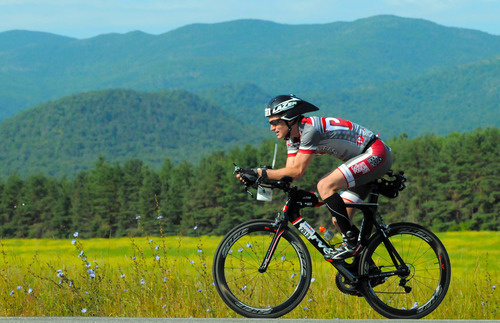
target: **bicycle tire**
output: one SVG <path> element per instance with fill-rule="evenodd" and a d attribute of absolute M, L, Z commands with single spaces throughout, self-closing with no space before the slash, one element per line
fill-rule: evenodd
<path fill-rule="evenodd" d="M 365 298 L 372 308 L 380 314 L 388 318 L 397 319 L 419 319 L 429 314 L 436 309 L 445 297 L 449 287 L 451 276 L 451 270 L 450 259 L 444 246 L 437 236 L 430 231 L 419 225 L 411 223 L 397 223 L 390 226 L 386 234 L 389 239 L 410 270 L 410 274 L 405 277 L 401 277 L 396 275 L 379 280 L 371 278 L 365 279 L 360 283 L 361 289 Z M 382 235 L 378 232 L 369 242 L 362 256 L 359 269 L 360 273 L 366 275 L 374 271 L 369 264 L 371 260 L 378 266 L 375 271 L 377 274 L 395 270 L 395 266 L 391 260 L 383 241 Z M 406 280 L 402 286 L 402 279 Z"/>
<path fill-rule="evenodd" d="M 216 250 L 214 258 L 213 271 L 214 284 L 222 300 L 233 310 L 243 316 L 253 318 L 275 318 L 286 314 L 292 310 L 299 304 L 306 294 L 310 284 L 312 273 L 310 254 L 302 239 L 294 232 L 286 228 L 281 236 L 268 268 L 264 273 L 260 273 L 258 270 L 266 254 L 276 230 L 273 226 L 274 221 L 264 220 L 254 220 L 242 224 L 231 230 L 223 239 Z"/>

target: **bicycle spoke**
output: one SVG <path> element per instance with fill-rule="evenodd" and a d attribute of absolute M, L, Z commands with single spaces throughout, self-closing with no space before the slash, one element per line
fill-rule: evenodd
<path fill-rule="evenodd" d="M 449 284 L 449 263 L 445 263 L 446 273 L 443 277 L 439 256 L 448 261 L 447 254 L 437 247 L 441 243 L 434 235 L 420 226 L 409 224 L 401 224 L 392 228 L 388 235 L 390 242 L 403 261 L 405 267 L 395 267 L 385 245 L 380 238 L 371 242 L 362 261 L 366 263 L 368 257 L 376 264 L 380 273 L 389 273 L 395 270 L 400 273 L 403 268 L 406 272 L 405 276 L 400 274 L 388 277 L 383 281 L 375 279 L 370 279 L 364 283 L 366 299 L 378 312 L 389 318 L 421 318 L 435 309 L 443 299 Z M 424 309 L 417 310 L 427 304 Z"/>

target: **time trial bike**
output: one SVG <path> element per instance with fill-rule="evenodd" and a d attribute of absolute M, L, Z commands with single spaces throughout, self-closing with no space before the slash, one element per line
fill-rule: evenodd
<path fill-rule="evenodd" d="M 264 219 L 248 221 L 237 226 L 228 232 L 219 244 L 214 256 L 213 275 L 215 286 L 221 298 L 232 310 L 246 317 L 261 318 L 276 318 L 289 313 L 301 302 L 308 290 L 312 276 L 311 256 L 304 242 L 308 242 L 323 255 L 333 252 L 335 246 L 328 243 L 300 214 L 301 208 L 321 206 L 316 195 L 291 185 L 291 178 L 286 177 L 280 180 L 268 180 L 260 184 L 269 189 L 280 189 L 287 194 L 286 203 L 274 220 Z M 362 211 L 363 217 L 358 238 L 363 248 L 356 257 L 331 263 L 337 270 L 335 282 L 340 291 L 352 295 L 363 296 L 371 307 L 380 314 L 388 318 L 403 319 L 424 317 L 436 309 L 447 293 L 451 277 L 450 259 L 443 244 L 435 234 L 418 224 L 404 222 L 387 225 L 377 211 L 379 194 L 394 199 L 406 186 L 403 171 L 395 174 L 390 171 L 388 177 L 372 182 L 372 190 L 366 203 L 346 203 L 346 207 L 353 207 Z M 239 172 L 242 168 L 236 167 L 234 172 Z"/>

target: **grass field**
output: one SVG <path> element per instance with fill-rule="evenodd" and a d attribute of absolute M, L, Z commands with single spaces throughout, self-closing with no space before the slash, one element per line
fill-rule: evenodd
<path fill-rule="evenodd" d="M 187 237 L 100 239 L 86 239 L 78 236 L 74 239 L 62 240 L 2 240 L 0 246 L 0 316 L 91 316 L 138 317 L 239 317 L 222 302 L 212 284 L 211 269 L 213 254 L 222 237 Z M 498 308 L 498 274 L 500 270 L 500 232 L 451 232 L 438 234 L 447 248 L 452 264 L 452 281 L 447 296 L 438 309 L 425 318 L 432 319 L 499 319 Z M 343 294 L 335 287 L 334 278 L 337 271 L 315 251 L 311 250 L 313 265 L 313 283 L 303 302 L 284 318 L 335 318 L 348 319 L 371 318 L 383 318 L 370 308 L 364 299 Z"/>

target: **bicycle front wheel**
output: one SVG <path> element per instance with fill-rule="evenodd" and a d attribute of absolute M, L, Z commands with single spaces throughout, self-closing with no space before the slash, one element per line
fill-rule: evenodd
<path fill-rule="evenodd" d="M 286 229 L 283 232 L 265 272 L 258 272 L 276 233 L 273 222 L 268 220 L 256 220 L 239 225 L 228 233 L 220 243 L 215 253 L 213 269 L 213 275 L 216 288 L 219 294 L 226 304 L 237 313 L 246 317 L 261 318 L 272 318 L 279 317 L 291 311 L 298 305 L 305 295 L 309 287 L 312 273 L 310 255 L 307 248 L 300 237 L 293 231 Z"/>
<path fill-rule="evenodd" d="M 436 309 L 445 297 L 450 283 L 451 273 L 450 261 L 444 245 L 432 232 L 419 225 L 411 223 L 398 223 L 389 226 L 387 234 L 390 244 L 386 245 L 381 234 L 376 235 L 368 244 L 362 256 L 359 269 L 360 273 L 374 277 L 361 281 L 361 288 L 368 303 L 379 313 L 387 318 L 400 319 L 416 319 L 424 317 Z M 391 244 L 405 263 L 397 268 L 388 250 Z M 394 274 L 397 270 L 399 274 Z"/>

